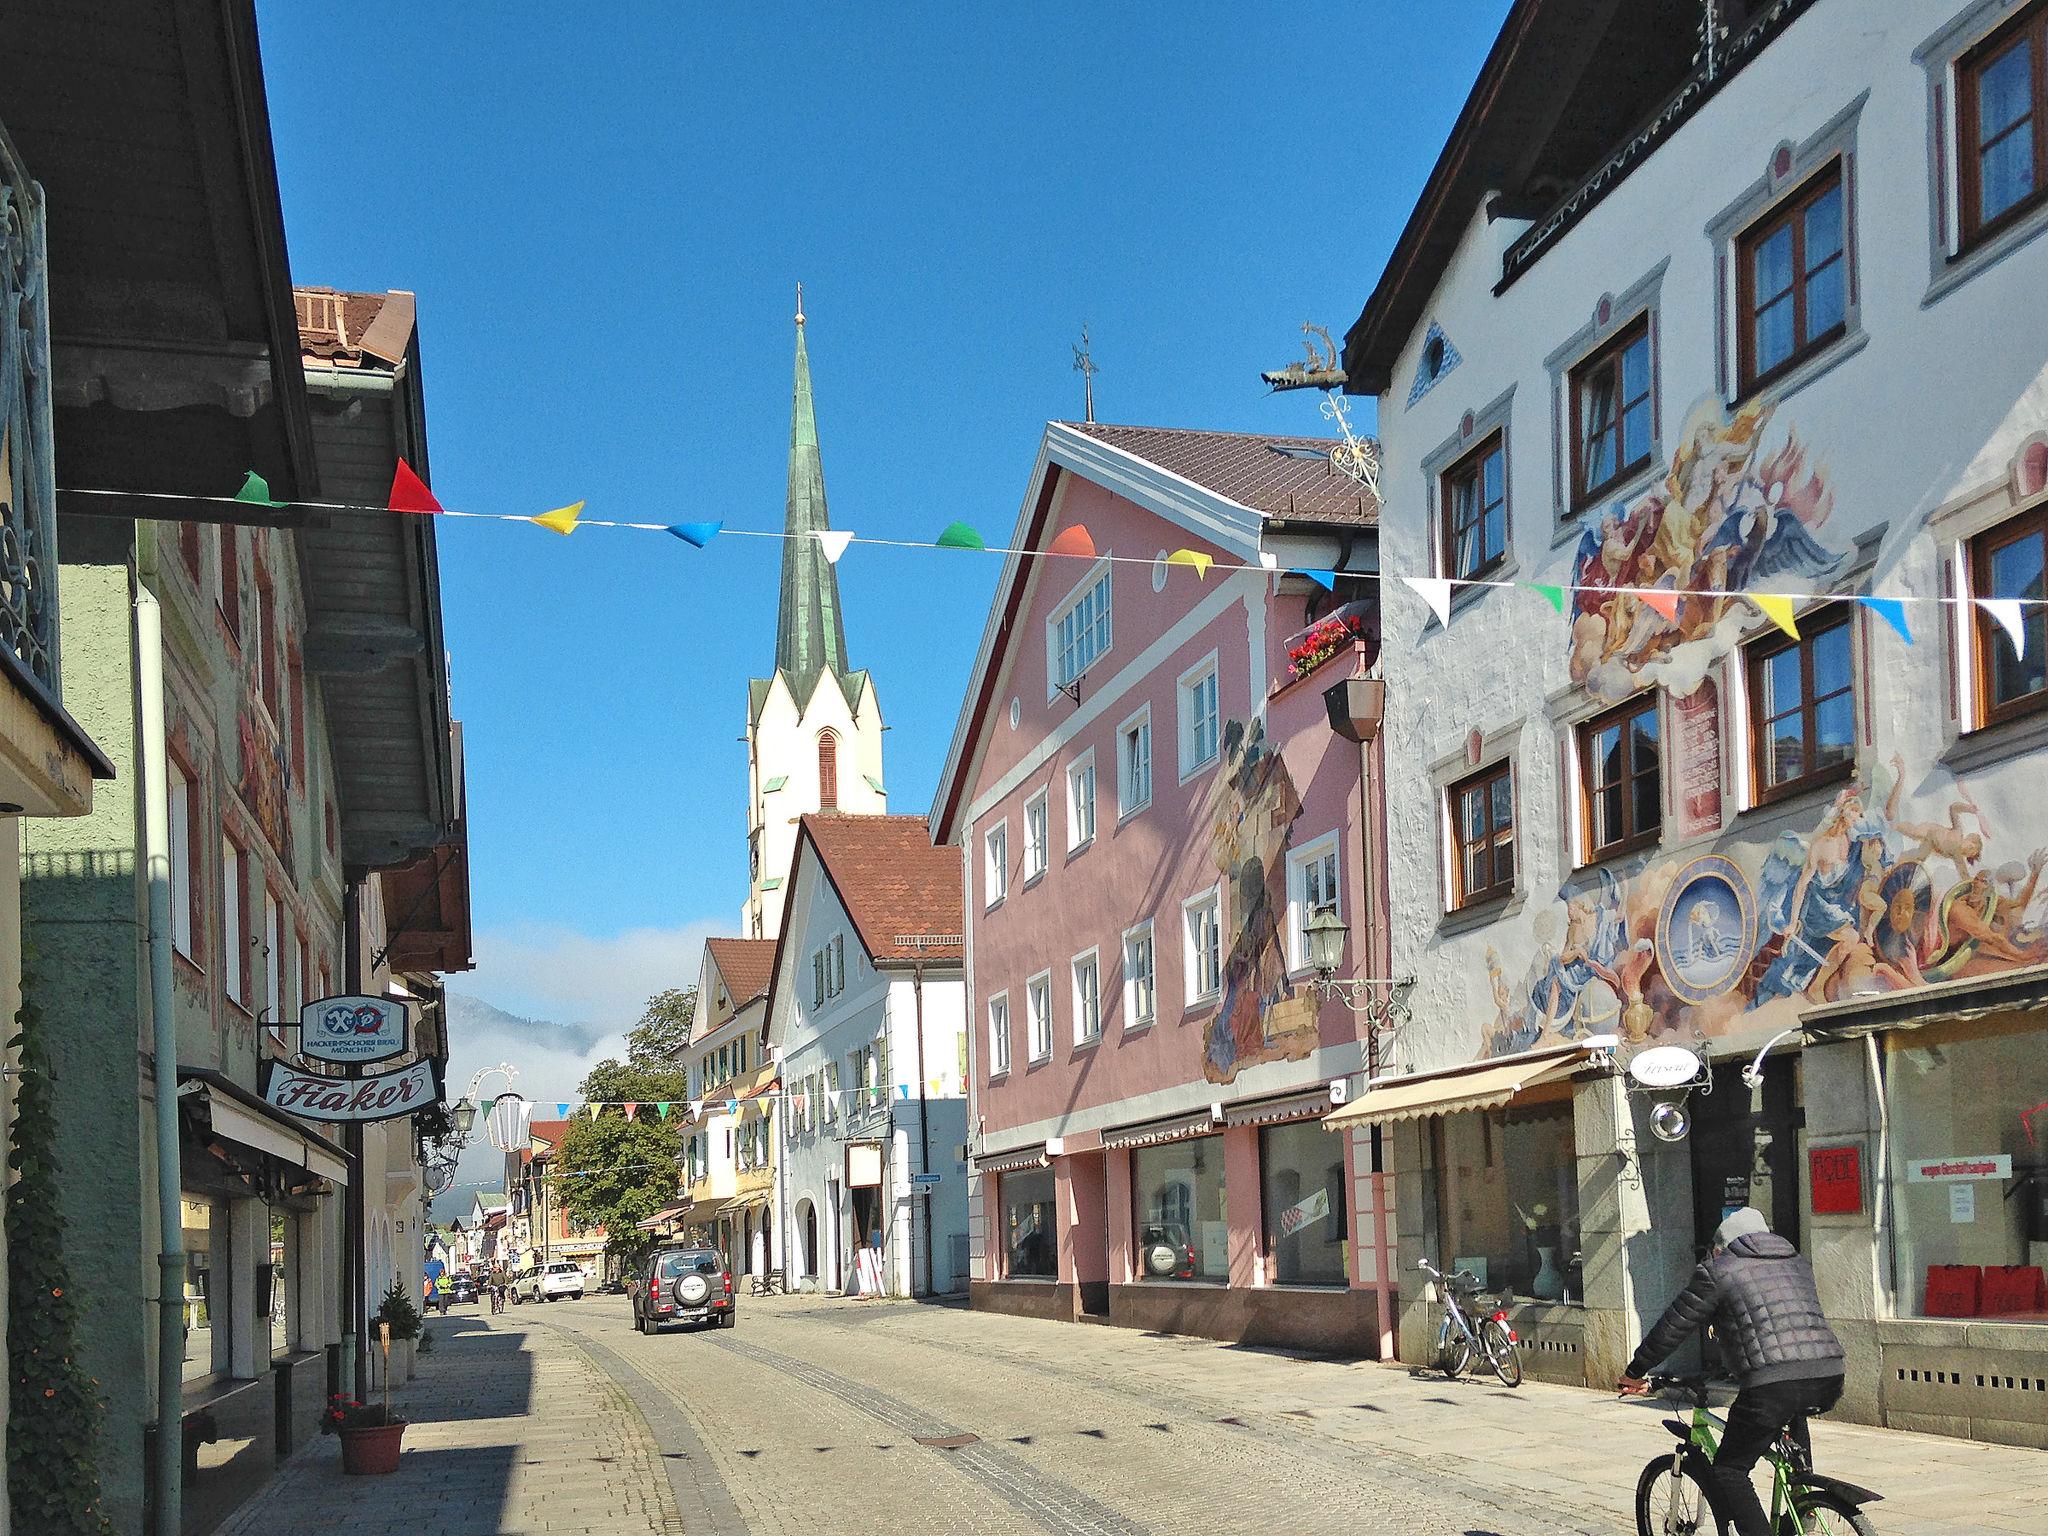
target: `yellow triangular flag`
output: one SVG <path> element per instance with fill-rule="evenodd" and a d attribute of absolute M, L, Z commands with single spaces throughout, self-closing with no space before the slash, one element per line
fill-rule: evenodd
<path fill-rule="evenodd" d="M 565 536 L 572 534 L 576 529 L 585 502 L 580 500 L 571 504 L 528 518 L 532 522 Z"/>
<path fill-rule="evenodd" d="M 1800 638 L 1794 615 L 1794 600 L 1789 596 L 1770 594 L 1746 594 L 1759 610 L 1774 624 L 1795 640 Z"/>
<path fill-rule="evenodd" d="M 1195 569 L 1199 580 L 1205 580 L 1207 572 L 1213 563 L 1213 557 L 1205 553 L 1185 548 L 1179 548 L 1166 555 L 1165 564 L 1170 565 L 1184 565 Z"/>

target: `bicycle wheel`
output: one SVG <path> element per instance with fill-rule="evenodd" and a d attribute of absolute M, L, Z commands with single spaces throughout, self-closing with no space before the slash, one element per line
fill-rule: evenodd
<path fill-rule="evenodd" d="M 1711 1508 L 1704 1487 L 1685 1470 L 1674 1470 L 1672 1455 L 1666 1454 L 1651 1460 L 1638 1478 L 1635 1506 L 1637 1536 L 1726 1536 L 1727 1528 Z"/>
<path fill-rule="evenodd" d="M 1801 1489 L 1794 1498 L 1800 1522 L 1795 1529 L 1787 1524 L 1787 1536 L 1853 1536 L 1876 1536 L 1876 1527 L 1862 1511 L 1836 1494 L 1827 1490 Z"/>
<path fill-rule="evenodd" d="M 1464 1333 L 1446 1316 L 1440 1329 L 1437 1356 L 1437 1366 L 1448 1377 L 1455 1380 L 1461 1378 L 1469 1368 L 1472 1360 L 1472 1348 Z"/>
<path fill-rule="evenodd" d="M 1481 1326 L 1480 1336 L 1494 1373 L 1502 1384 L 1510 1388 L 1518 1387 L 1523 1379 L 1523 1369 L 1518 1347 L 1505 1324 L 1497 1319 L 1488 1318 Z"/>

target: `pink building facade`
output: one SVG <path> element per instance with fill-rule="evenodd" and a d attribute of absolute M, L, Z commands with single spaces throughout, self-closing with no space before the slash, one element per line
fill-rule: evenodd
<path fill-rule="evenodd" d="M 970 1292 L 977 1307 L 1372 1355 L 1388 1340 L 1391 1198 L 1366 1139 L 1323 1131 L 1320 1117 L 1364 1081 L 1368 1032 L 1348 1005 L 1321 997 L 1307 963 L 1305 922 L 1330 907 L 1349 928 L 1339 977 L 1371 977 L 1383 929 L 1371 752 L 1332 730 L 1323 693 L 1373 662 L 1378 627 L 1371 584 L 1329 573 L 1373 568 L 1377 505 L 1304 440 L 1059 423 L 1048 427 L 1012 548 L 983 642 L 932 816 L 934 839 L 959 847 L 965 868 L 969 1040 Z M 1321 625 L 1319 665 L 1297 663 L 1306 635 Z"/>

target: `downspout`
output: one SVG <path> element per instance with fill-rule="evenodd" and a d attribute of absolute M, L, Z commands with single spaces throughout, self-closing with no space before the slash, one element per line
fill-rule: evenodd
<path fill-rule="evenodd" d="M 928 1107 L 922 982 L 924 966 L 921 958 L 913 968 L 914 1013 L 917 1044 L 920 1158 L 919 1175 L 929 1175 Z M 928 1183 L 919 1186 L 924 1219 L 924 1271 L 925 1295 L 928 1299 L 934 1291 L 934 1241 L 930 1187 Z"/>
<path fill-rule="evenodd" d="M 155 1536 L 177 1536 L 181 1529 L 183 1453 L 181 1415 L 184 1338 L 182 1305 L 186 1260 L 182 1247 L 182 1180 L 177 1070 L 178 1043 L 173 991 L 168 766 L 164 703 L 162 620 L 158 600 L 145 584 L 138 559 L 133 606 L 140 736 L 154 1090 L 160 1240 L 158 1306 L 157 1432 L 154 1448 L 155 1487 L 154 1524 Z"/>
<path fill-rule="evenodd" d="M 1384 727 L 1378 737 L 1360 746 L 1360 840 L 1364 879 L 1366 949 L 1369 974 L 1392 978 L 1390 899 L 1384 851 L 1387 825 L 1383 775 Z M 1384 1131 L 1376 1124 L 1370 1131 L 1370 1181 L 1373 1200 L 1373 1240 L 1376 1268 L 1375 1298 L 1380 1360 L 1397 1358 L 1392 1302 L 1396 1245 L 1387 1223 L 1388 1183 L 1384 1168 Z M 1379 1072 L 1378 1027 L 1368 1018 L 1367 1083 Z"/>

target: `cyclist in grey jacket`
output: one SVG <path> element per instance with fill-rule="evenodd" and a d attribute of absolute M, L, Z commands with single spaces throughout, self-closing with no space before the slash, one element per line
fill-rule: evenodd
<path fill-rule="evenodd" d="M 1771 1233 L 1762 1214 L 1745 1206 L 1726 1217 L 1715 1234 L 1711 1252 L 1635 1353 L 1618 1387 L 1631 1396 L 1646 1391 L 1645 1376 L 1697 1330 L 1710 1323 L 1742 1390 L 1730 1410 L 1711 1473 L 1711 1502 L 1740 1536 L 1770 1536 L 1768 1521 L 1749 1474 L 1781 1431 L 1791 1426 L 1802 1445 L 1807 1444 L 1806 1416 L 1833 1408 L 1844 1386 L 1844 1351 L 1822 1312 L 1811 1267 L 1788 1241 Z"/>

